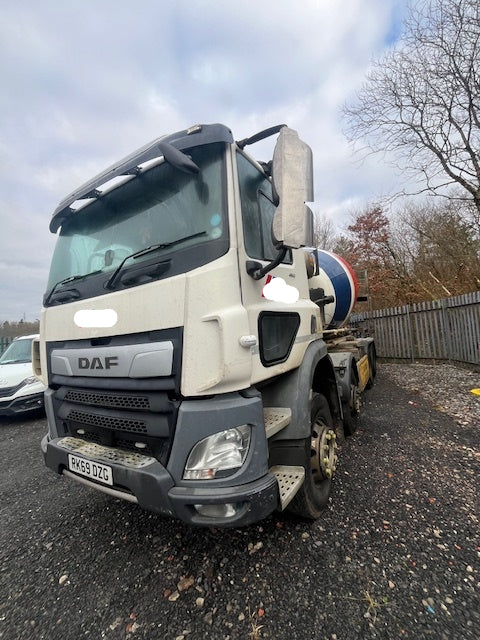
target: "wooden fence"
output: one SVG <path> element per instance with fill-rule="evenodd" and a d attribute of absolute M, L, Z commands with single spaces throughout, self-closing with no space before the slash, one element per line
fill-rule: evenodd
<path fill-rule="evenodd" d="M 480 365 L 480 291 L 445 299 L 369 312 L 354 314 L 351 318 L 352 326 L 363 329 L 375 338 L 377 355 L 381 357 L 415 361 L 421 359 L 448 361 L 476 365 Z"/>

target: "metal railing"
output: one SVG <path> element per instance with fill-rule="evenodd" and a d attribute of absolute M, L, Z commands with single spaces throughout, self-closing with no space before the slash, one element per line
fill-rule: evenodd
<path fill-rule="evenodd" d="M 375 338 L 377 353 L 380 357 L 415 361 L 421 359 L 448 361 L 476 365 L 480 365 L 480 290 L 473 293 L 427 302 L 356 314 L 351 316 L 352 327 L 362 328 Z"/>

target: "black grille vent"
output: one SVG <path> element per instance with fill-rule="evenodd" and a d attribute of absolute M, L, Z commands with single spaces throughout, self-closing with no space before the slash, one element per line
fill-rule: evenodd
<path fill-rule="evenodd" d="M 79 411 L 71 411 L 68 415 L 68 420 L 76 424 L 76 428 L 82 427 L 84 425 L 89 425 L 96 427 L 135 433 L 140 433 L 147 434 L 147 425 L 144 421 L 98 415 L 94 414 L 89 414 Z"/>
<path fill-rule="evenodd" d="M 8 397 L 15 394 L 23 385 L 23 383 L 22 383 L 18 385 L 17 386 L 4 388 L 0 389 L 0 397 Z"/>
<path fill-rule="evenodd" d="M 155 455 L 154 449 L 147 444 L 145 447 L 141 448 L 135 446 L 135 441 L 131 441 L 123 439 L 116 439 L 116 440 L 114 445 L 124 450 L 132 451 L 146 455 Z M 97 433 L 89 431 L 86 431 L 78 435 L 84 440 L 98 444 L 104 444 L 102 437 Z M 111 443 L 108 443 L 107 446 L 111 446 Z"/>
<path fill-rule="evenodd" d="M 116 443 L 117 446 L 122 449 L 129 450 L 146 455 L 153 455 L 154 453 L 153 449 L 148 445 L 144 448 L 140 448 L 136 447 L 134 442 L 132 441 L 117 438 Z"/>
<path fill-rule="evenodd" d="M 69 390 L 65 396 L 65 400 L 75 403 L 93 406 L 99 406 L 135 410 L 150 410 L 150 402 L 148 397 L 144 396 L 97 393 L 87 391 L 73 390 Z"/>
<path fill-rule="evenodd" d="M 100 384 L 112 382 L 99 377 L 95 382 L 96 387 L 82 386 L 61 386 L 54 391 L 53 398 L 58 431 L 64 435 L 68 435 L 105 446 L 144 453 L 157 459 L 162 465 L 166 465 L 171 447 L 177 416 L 179 401 L 170 398 L 165 390 L 138 388 L 127 389 L 116 385 L 102 388 Z M 146 384 L 145 380 L 131 381 Z"/>
<path fill-rule="evenodd" d="M 80 433 L 82 439 L 99 444 L 103 444 L 102 439 L 99 434 L 92 432 L 87 431 L 81 434 Z"/>

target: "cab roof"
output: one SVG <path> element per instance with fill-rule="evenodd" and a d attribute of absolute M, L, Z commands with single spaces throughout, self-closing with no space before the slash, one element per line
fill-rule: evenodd
<path fill-rule="evenodd" d="M 208 125 L 200 124 L 169 135 L 160 137 L 143 146 L 118 162 L 112 165 L 89 181 L 85 183 L 62 200 L 55 210 L 50 223 L 50 232 L 56 233 L 65 220 L 92 201 L 101 197 L 102 193 L 99 189 L 105 184 L 124 177 L 125 181 L 129 180 L 142 172 L 142 165 L 160 158 L 163 154 L 158 147 L 159 143 L 167 143 L 178 149 L 184 149 L 195 146 L 217 142 L 233 143 L 233 136 L 231 130 L 222 124 L 212 124 Z M 71 207 L 80 200 L 78 207 Z"/>

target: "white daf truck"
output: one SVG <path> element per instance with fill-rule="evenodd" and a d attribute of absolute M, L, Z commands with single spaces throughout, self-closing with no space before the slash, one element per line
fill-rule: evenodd
<path fill-rule="evenodd" d="M 305 518 L 316 519 L 327 501 L 337 462 L 337 440 L 354 432 L 360 392 L 374 382 L 376 349 L 371 338 L 356 338 L 344 327 L 358 294 L 354 273 L 340 257 L 312 248 L 312 214 L 305 203 L 313 201 L 312 152 L 293 130 L 283 124 L 237 142 L 225 125 L 200 125 L 157 139 L 101 173 L 62 201 L 53 214 L 49 230 L 58 234 L 41 319 L 41 334 L 33 349 L 35 372 L 48 388 L 44 397 L 49 429 L 41 443 L 46 465 L 57 473 L 150 510 L 202 526 L 243 526 L 286 508 Z M 259 163 L 244 151 L 246 146 L 278 133 L 272 162 Z"/>

